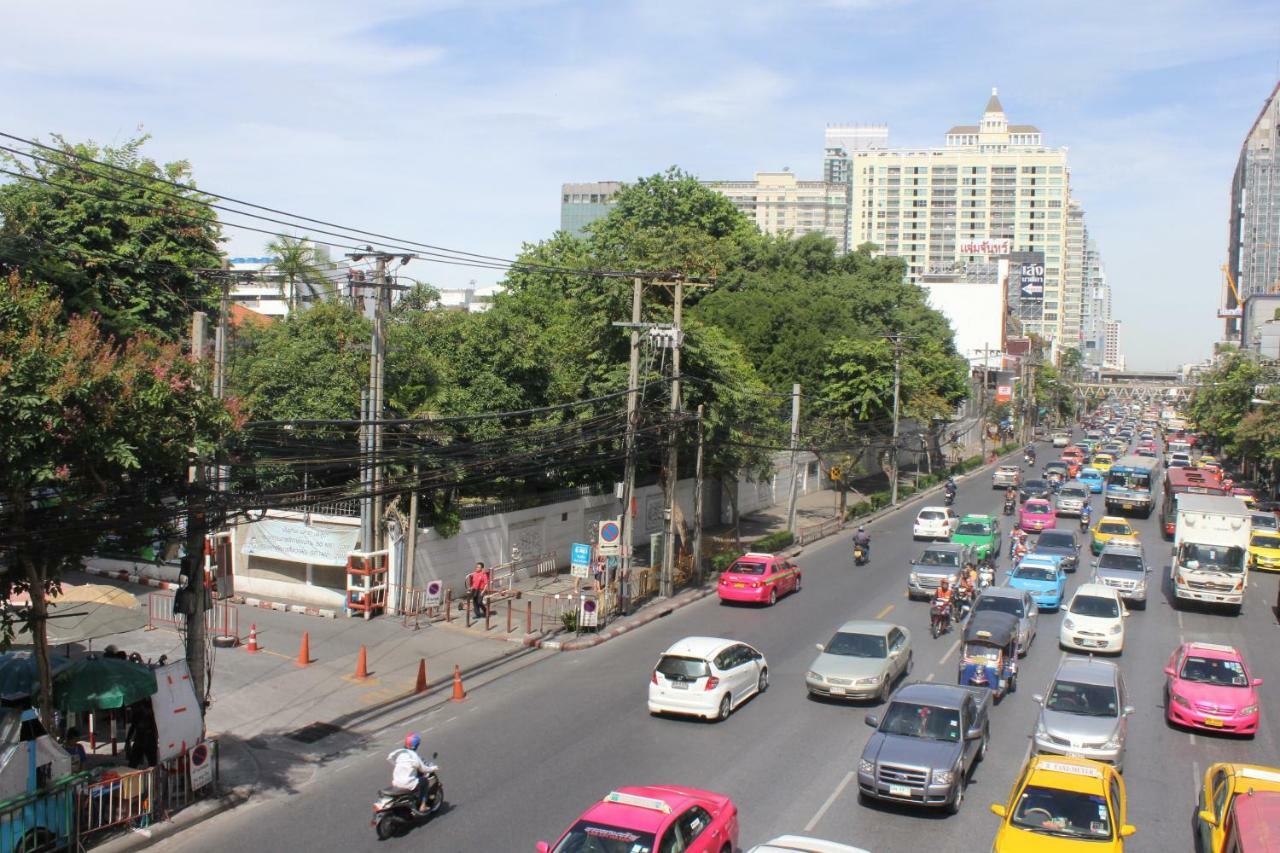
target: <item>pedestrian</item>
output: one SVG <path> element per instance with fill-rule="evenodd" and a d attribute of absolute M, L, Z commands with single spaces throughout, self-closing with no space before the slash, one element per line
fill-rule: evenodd
<path fill-rule="evenodd" d="M 468 575 L 468 587 L 471 600 L 474 618 L 478 620 L 487 617 L 488 613 L 487 607 L 484 597 L 489 585 L 489 577 L 487 568 L 483 562 L 477 562 L 474 571 Z"/>

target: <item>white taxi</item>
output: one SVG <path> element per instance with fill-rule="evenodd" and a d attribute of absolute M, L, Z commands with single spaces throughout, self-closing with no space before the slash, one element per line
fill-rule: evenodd
<path fill-rule="evenodd" d="M 920 509 L 913 526 L 913 539 L 940 539 L 949 540 L 955 532 L 960 523 L 960 518 L 952 508 L 943 506 L 928 506 Z"/>
<path fill-rule="evenodd" d="M 1100 583 L 1087 583 L 1079 586 L 1065 610 L 1060 629 L 1060 646 L 1065 649 L 1119 654 L 1123 651 L 1125 632 L 1125 619 L 1129 614 L 1115 588 Z"/>

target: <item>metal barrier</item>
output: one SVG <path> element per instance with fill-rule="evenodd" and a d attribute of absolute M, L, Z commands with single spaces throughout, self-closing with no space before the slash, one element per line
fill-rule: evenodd
<path fill-rule="evenodd" d="M 0 837 L 6 849 L 19 853 L 78 848 L 80 834 L 79 813 L 76 807 L 77 794 L 88 777 L 86 772 L 62 780 L 41 791 L 22 795 L 0 803 Z"/>
<path fill-rule="evenodd" d="M 120 774 L 89 783 L 80 792 L 80 833 L 85 834 L 118 826 L 129 825 L 140 828 L 150 825 L 154 818 L 156 805 L 156 768 L 148 768 Z"/>
<path fill-rule="evenodd" d="M 188 754 L 186 752 L 160 763 L 155 769 L 157 776 L 157 792 L 159 796 L 159 805 L 165 817 L 189 805 L 199 796 L 199 792 L 192 788 Z M 210 747 L 214 771 L 211 791 L 216 792 L 219 784 L 219 753 L 217 740 L 210 738 L 205 741 Z"/>
<path fill-rule="evenodd" d="M 150 631 L 162 626 L 171 626 L 175 629 L 186 628 L 186 617 L 174 612 L 175 593 L 167 591 L 153 591 L 148 596 L 148 619 L 146 630 Z M 229 600 L 213 601 L 213 607 L 205 612 L 206 629 L 211 635 L 226 636 L 239 638 L 238 606 Z"/>
<path fill-rule="evenodd" d="M 803 526 L 798 529 L 796 540 L 798 545 L 804 545 L 840 531 L 844 526 L 843 519 L 836 517 L 815 524 Z"/>

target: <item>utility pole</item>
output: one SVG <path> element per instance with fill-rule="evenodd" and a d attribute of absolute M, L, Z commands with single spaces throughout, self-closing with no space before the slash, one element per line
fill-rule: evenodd
<path fill-rule="evenodd" d="M 894 386 L 893 409 L 892 446 L 891 505 L 896 505 L 898 501 L 899 459 L 899 450 L 898 445 L 900 422 L 901 339 L 901 334 L 890 335 L 894 348 Z"/>
<path fill-rule="evenodd" d="M 704 430 L 704 404 L 699 404 L 697 408 L 697 417 L 696 422 L 697 436 L 695 472 L 695 492 L 692 553 L 693 553 L 693 568 L 695 584 L 701 585 L 703 573 L 701 559 L 701 549 L 703 524 Z"/>
<path fill-rule="evenodd" d="M 630 583 L 633 529 L 631 505 L 633 500 L 636 460 L 636 432 L 638 424 L 640 337 L 640 329 L 642 318 L 643 283 L 641 277 L 635 276 L 633 283 L 628 390 L 626 399 L 625 462 L 622 498 L 622 517 L 620 526 L 622 543 L 619 576 L 619 587 Z"/>
<path fill-rule="evenodd" d="M 192 680 L 192 687 L 203 711 L 206 703 L 205 568 L 205 546 L 207 530 L 206 477 L 204 464 L 193 444 L 191 460 L 188 469 L 187 518 L 185 550 L 187 577 L 187 589 L 190 595 L 191 607 L 187 620 L 185 655 Z M 203 312 L 193 312 L 191 329 L 191 358 L 201 360 L 205 356 L 207 315 Z"/>
<path fill-rule="evenodd" d="M 677 424 L 681 408 L 680 389 L 680 362 L 682 338 L 682 307 L 684 291 L 684 281 L 678 278 L 674 284 L 672 347 L 672 372 L 666 469 L 667 469 L 664 519 L 663 558 L 659 593 L 663 597 L 669 597 L 674 594 L 674 580 L 675 540 L 678 491 L 678 461 Z"/>
<path fill-rule="evenodd" d="M 796 466 L 796 461 L 799 437 L 800 401 L 801 387 L 800 383 L 793 383 L 792 395 L 791 429 L 790 446 L 790 463 L 791 473 L 787 515 L 787 528 L 792 534 L 796 534 L 796 522 L 798 491 L 797 487 L 798 473 Z"/>

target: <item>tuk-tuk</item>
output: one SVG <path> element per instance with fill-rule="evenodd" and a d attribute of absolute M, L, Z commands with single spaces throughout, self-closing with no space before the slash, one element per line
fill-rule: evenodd
<path fill-rule="evenodd" d="M 997 701 L 1016 689 L 1017 663 L 1018 619 L 1014 615 L 996 611 L 981 611 L 973 614 L 966 625 L 959 667 L 959 684 L 966 686 L 978 686 L 991 688 Z"/>

